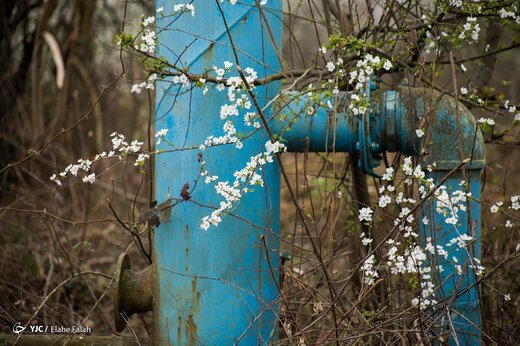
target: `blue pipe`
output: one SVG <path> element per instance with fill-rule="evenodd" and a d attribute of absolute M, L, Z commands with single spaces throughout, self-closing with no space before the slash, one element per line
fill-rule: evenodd
<path fill-rule="evenodd" d="M 435 258 L 436 265 L 441 265 L 445 270 L 435 272 L 436 282 L 440 287 L 437 293 L 439 301 L 447 304 L 442 313 L 436 316 L 437 324 L 436 334 L 440 335 L 452 345 L 481 345 L 481 320 L 479 306 L 479 288 L 476 284 L 478 268 L 481 258 L 481 208 L 480 204 L 481 182 L 481 173 L 485 166 L 485 149 L 484 140 L 477 123 L 469 110 L 449 96 L 435 93 L 431 99 L 432 104 L 426 105 L 424 99 L 417 98 L 417 108 L 422 109 L 435 109 L 434 118 L 430 123 L 431 144 L 424 146 L 427 151 L 426 162 L 435 168 L 429 175 L 437 186 L 443 178 L 448 192 L 459 191 L 470 192 L 471 196 L 466 204 L 467 211 L 457 211 L 458 220 L 455 225 L 447 223 L 447 217 L 435 211 L 440 203 L 437 199 L 429 199 L 420 212 L 431 221 L 428 225 L 421 224 L 421 232 L 423 239 L 431 238 L 434 245 L 440 245 L 448 249 L 449 254 L 447 259 L 441 256 Z M 470 237 L 465 249 L 458 248 L 456 244 L 446 245 L 453 239 L 466 235 Z M 461 167 L 461 161 L 468 158 L 470 162 Z M 462 168 L 449 174 L 458 167 Z M 459 272 L 455 269 L 458 264 Z"/>
<path fill-rule="evenodd" d="M 443 182 L 448 191 L 461 190 L 461 182 L 469 178 L 469 189 L 474 199 L 469 202 L 470 213 L 459 212 L 457 225 L 446 225 L 446 217 L 436 212 L 439 202 L 430 200 L 423 207 L 421 211 L 421 217 L 427 217 L 430 221 L 428 225 L 421 224 L 421 234 L 423 239 L 431 238 L 433 246 L 442 245 L 448 252 L 448 259 L 438 255 L 432 261 L 432 267 L 442 265 L 443 271 L 434 271 L 436 285 L 440 287 L 436 293 L 437 300 L 442 304 L 446 304 L 446 308 L 441 308 L 440 314 L 432 314 L 432 324 L 436 326 L 433 330 L 437 335 L 430 335 L 433 337 L 442 335 L 443 340 L 448 340 L 450 345 L 481 345 L 481 340 L 479 303 L 476 271 L 472 266 L 479 265 L 474 260 L 481 261 L 481 251 L 480 236 L 481 232 L 480 207 L 480 170 L 474 169 L 467 172 L 467 178 L 464 177 L 461 171 L 456 172 Z M 448 247 L 449 241 L 462 235 L 469 235 L 475 240 L 469 241 L 467 250 L 461 249 L 454 244 Z M 430 176 L 438 184 L 448 173 L 448 171 L 436 170 Z M 460 273 L 455 269 L 455 265 L 460 265 Z M 453 302 L 449 303 L 452 298 L 456 298 Z M 453 297 L 455 291 L 457 296 Z"/>
<path fill-rule="evenodd" d="M 186 182 L 190 184 L 191 199 L 175 205 L 168 220 L 154 231 L 154 345 L 231 345 L 235 343 L 246 345 L 261 345 L 273 343 L 277 338 L 278 291 L 277 286 L 280 180 L 276 163 L 264 165 L 262 172 L 264 187 L 256 186 L 253 192 L 247 193 L 232 213 L 236 216 L 224 215 L 220 224 L 205 231 L 200 228 L 202 218 L 213 211 L 209 206 L 218 207 L 222 197 L 217 195 L 213 185 L 204 183 L 204 177 L 198 180 L 201 160 L 205 161 L 205 168 L 222 181 L 233 182 L 235 170 L 245 166 L 250 157 L 261 152 L 268 137 L 261 131 L 244 141 L 242 150 L 235 149 L 233 144 L 211 147 L 203 151 L 187 150 L 161 154 L 156 157 L 155 182 L 156 199 L 160 202 L 181 199 L 180 192 Z M 225 60 L 235 64 L 226 76 L 237 76 L 236 63 L 217 2 L 194 0 L 196 16 L 174 14 L 157 20 L 158 44 L 158 55 L 189 69 L 190 73 L 204 73 L 215 65 L 222 67 Z M 211 87 L 205 96 L 200 88 L 187 89 L 167 79 L 157 84 L 155 129 L 169 128 L 166 140 L 156 149 L 188 148 L 201 145 L 209 135 L 221 135 L 223 122 L 219 117 L 219 111 L 226 99 L 226 94 Z M 248 0 L 232 5 L 228 2 L 219 2 L 230 30 L 242 69 L 252 67 L 260 78 L 278 71 L 279 65 L 268 31 L 254 0 Z M 281 47 L 282 21 L 275 17 L 282 12 L 282 2 L 271 1 L 263 8 L 277 47 Z M 261 107 L 279 92 L 278 82 L 256 87 L 255 91 Z M 157 6 L 164 6 L 164 14 L 173 13 L 173 1 L 157 1 Z M 252 129 L 243 125 L 243 118 L 234 122 L 238 133 L 249 133 Z"/>
<path fill-rule="evenodd" d="M 355 118 L 348 112 L 338 112 L 336 119 L 332 116 L 332 110 L 325 106 L 317 106 L 300 93 L 292 92 L 281 94 L 276 106 L 279 112 L 270 122 L 271 129 L 285 140 L 288 151 L 295 152 L 302 152 L 306 150 L 313 152 L 337 151 L 354 152 L 356 145 L 356 123 Z M 340 94 L 338 103 L 348 105 L 349 94 Z M 327 98 L 322 98 L 324 103 L 330 102 L 331 106 L 335 102 L 334 98 Z M 307 114 L 312 107 L 312 116 Z"/>
<path fill-rule="evenodd" d="M 360 160 L 359 165 L 369 174 L 375 175 L 371 169 L 379 165 L 380 154 L 386 151 L 414 155 L 420 160 L 420 139 L 415 134 L 415 129 L 419 127 L 420 117 L 428 117 L 429 127 L 425 130 L 428 143 L 422 146 L 425 151 L 421 162 L 425 167 L 432 166 L 434 170 L 427 175 L 437 186 L 442 180 L 448 191 L 466 190 L 471 193 L 468 212 L 461 212 L 456 225 L 445 223 L 449 216 L 436 213 L 438 202 L 431 198 L 423 204 L 421 214 L 430 220 L 428 225 L 421 224 L 421 238 L 424 244 L 431 237 L 433 245 L 440 245 L 447 249 L 446 245 L 452 239 L 464 234 L 473 237 L 466 251 L 452 246 L 447 260 L 441 258 L 435 259 L 435 265 L 442 265 L 445 271 L 435 273 L 435 280 L 439 289 L 436 294 L 437 301 L 444 303 L 456 297 L 450 305 L 450 320 L 440 317 L 434 332 L 445 333 L 444 339 L 450 339 L 450 344 L 471 345 L 480 343 L 480 319 L 478 303 L 478 290 L 476 286 L 475 259 L 480 262 L 480 233 L 481 217 L 480 208 L 481 172 L 485 165 L 484 140 L 475 120 L 469 110 L 449 96 L 423 88 L 401 88 L 397 90 L 384 91 L 378 90 L 371 93 L 371 112 L 365 125 L 360 118 L 346 111 L 350 96 L 346 93 L 340 93 L 337 98 L 323 97 L 323 104 L 330 104 L 334 107 L 321 106 L 313 108 L 313 115 L 307 114 L 311 101 L 294 93 L 283 95 L 277 105 L 280 115 L 273 118 L 271 123 L 274 132 L 280 134 L 287 142 L 289 151 L 329 151 L 359 153 Z M 454 257 L 464 270 L 464 263 L 468 261 L 467 268 L 460 274 L 455 271 Z M 470 158 L 469 162 L 461 166 L 462 160 Z M 454 290 L 461 293 L 453 297 Z M 332 109 L 340 110 L 334 115 Z"/>
<path fill-rule="evenodd" d="M 372 169 L 380 165 L 381 153 L 386 151 L 393 152 L 399 151 L 406 155 L 413 155 L 420 144 L 414 133 L 401 98 L 403 94 L 397 91 L 388 91 L 384 92 L 377 90 L 371 93 L 372 112 L 363 118 L 354 115 L 347 111 L 350 100 L 350 93 L 340 93 L 335 97 L 322 96 L 322 105 L 315 105 L 308 98 L 292 92 L 282 95 L 277 102 L 278 115 L 271 120 L 273 131 L 283 137 L 287 143 L 288 151 L 301 152 L 307 150 L 312 152 L 329 151 L 358 153 L 360 157 L 359 166 L 364 169 L 366 173 L 373 175 Z M 313 115 L 307 115 L 311 108 Z M 333 109 L 340 110 L 335 113 Z"/>

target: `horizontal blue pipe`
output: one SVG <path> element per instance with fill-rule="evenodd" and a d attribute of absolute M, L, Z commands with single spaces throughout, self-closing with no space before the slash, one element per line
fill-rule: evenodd
<path fill-rule="evenodd" d="M 356 143 L 356 124 L 352 115 L 348 112 L 344 112 L 333 114 L 332 110 L 325 106 L 317 106 L 306 97 L 298 93 L 284 93 L 279 99 L 277 106 L 278 114 L 274 117 L 270 123 L 271 128 L 274 133 L 283 138 L 286 143 L 288 151 L 299 152 L 304 151 L 317 152 L 334 151 L 354 152 Z M 328 97 L 322 97 L 324 103 L 330 102 L 331 106 L 335 103 L 336 99 Z M 340 98 L 339 102 L 347 102 L 348 95 L 343 93 Z"/>
<path fill-rule="evenodd" d="M 400 88 L 396 90 L 372 90 L 370 102 L 371 106 L 365 131 L 368 146 L 360 142 L 360 116 L 354 116 L 348 109 L 350 94 L 342 91 L 336 98 L 322 94 L 317 97 L 323 104 L 317 107 L 312 98 L 296 93 L 287 93 L 281 96 L 276 105 L 277 116 L 270 121 L 271 130 L 286 140 L 289 151 L 300 152 L 307 150 L 312 151 L 329 151 L 359 153 L 364 150 L 370 151 L 375 159 L 383 152 L 400 152 L 407 156 L 417 155 L 421 144 L 421 138 L 417 137 L 415 130 L 420 127 L 421 118 L 428 118 L 429 127 L 424 129 L 431 142 L 427 144 L 428 151 L 424 157 L 426 163 L 434 165 L 438 169 L 449 170 L 459 166 L 462 159 L 471 158 L 471 162 L 465 167 L 475 169 L 482 169 L 485 165 L 484 140 L 475 120 L 469 110 L 461 104 L 457 106 L 453 98 L 425 88 Z"/>

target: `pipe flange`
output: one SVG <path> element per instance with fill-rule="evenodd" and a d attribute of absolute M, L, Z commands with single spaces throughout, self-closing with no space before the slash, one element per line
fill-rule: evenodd
<path fill-rule="evenodd" d="M 130 270 L 131 266 L 130 264 L 130 260 L 127 254 L 123 253 L 118 257 L 117 267 L 114 279 L 115 286 L 114 299 L 114 319 L 115 327 L 118 332 L 122 332 L 126 326 L 128 317 L 125 313 L 123 309 L 123 288 L 122 281 L 123 275 L 125 270 Z"/>

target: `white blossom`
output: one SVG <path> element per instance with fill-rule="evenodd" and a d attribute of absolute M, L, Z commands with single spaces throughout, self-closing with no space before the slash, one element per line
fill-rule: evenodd
<path fill-rule="evenodd" d="M 87 183 L 93 184 L 95 181 L 96 177 L 95 173 L 93 173 L 89 175 L 83 177 L 82 180 L 85 183 L 89 182 Z"/>
<path fill-rule="evenodd" d="M 327 62 L 326 66 L 329 72 L 333 72 L 335 68 L 335 64 L 331 61 Z"/>
<path fill-rule="evenodd" d="M 359 217 L 358 215 L 359 221 L 363 221 L 370 222 L 372 221 L 372 217 L 373 211 L 370 207 L 364 207 L 359 210 Z"/>

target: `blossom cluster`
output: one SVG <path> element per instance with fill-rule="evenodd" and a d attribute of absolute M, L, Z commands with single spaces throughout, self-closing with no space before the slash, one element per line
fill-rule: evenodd
<path fill-rule="evenodd" d="M 96 154 L 93 160 L 79 158 L 76 164 L 69 164 L 63 171 L 58 174 L 54 174 L 49 178 L 59 186 L 62 186 L 62 180 L 69 177 L 77 177 L 83 171 L 82 182 L 93 184 L 95 181 L 97 176 L 94 172 L 90 172 L 93 162 L 116 157 L 120 160 L 123 160 L 130 156 L 137 156 L 134 162 L 134 166 L 143 166 L 146 160 L 150 158 L 150 154 L 143 151 L 142 148 L 143 142 L 136 140 L 130 141 L 129 143 L 124 135 L 116 132 L 113 132 L 110 136 L 112 145 L 112 149 L 108 152 L 104 151 L 98 154 Z"/>
<path fill-rule="evenodd" d="M 393 66 L 390 60 L 366 52 L 361 47 L 362 43 L 353 41 L 356 39 L 347 39 L 330 36 L 328 44 L 319 48 L 319 53 L 322 54 L 327 61 L 325 67 L 332 77 L 327 79 L 326 83 L 322 81 L 322 86 L 332 89 L 332 95 L 336 95 L 339 93 L 338 82 L 347 79 L 349 84 L 353 87 L 349 104 L 350 111 L 355 115 L 362 115 L 367 113 L 369 103 L 368 98 L 368 94 L 371 87 L 371 80 L 377 71 L 384 70 L 389 71 Z M 344 48 L 353 46 L 360 47 L 355 53 L 358 58 L 354 67 L 347 69 L 345 66 L 345 62 L 341 56 L 344 54 L 351 54 L 350 50 Z M 328 49 L 332 50 L 339 56 L 335 61 L 329 60 L 326 56 Z M 307 96 L 312 96 L 311 89 L 313 84 L 310 84 Z M 308 114 L 314 114 L 314 108 L 309 107 Z M 326 106 L 332 108 L 330 101 Z M 320 100 L 313 100 L 320 105 Z"/>
<path fill-rule="evenodd" d="M 216 89 L 221 92 L 225 90 L 228 102 L 222 105 L 219 113 L 220 119 L 224 121 L 223 128 L 224 134 L 219 136 L 211 135 L 207 137 L 203 144 L 200 145 L 199 149 L 204 150 L 208 147 L 215 145 L 220 145 L 234 143 L 237 149 L 241 149 L 243 144 L 237 134 L 234 118 L 239 117 L 241 109 L 246 111 L 243 120 L 246 125 L 256 128 L 261 127 L 259 122 L 255 121 L 257 114 L 251 111 L 252 103 L 249 98 L 247 91 L 254 89 L 253 83 L 258 77 L 257 72 L 253 69 L 249 67 L 244 69 L 245 83 L 241 76 L 230 76 L 224 81 L 225 74 L 233 68 L 233 63 L 225 60 L 223 68 L 215 66 L 213 68 L 217 80 L 222 80 L 222 82 L 217 84 Z M 204 91 L 208 90 L 205 87 Z"/>
<path fill-rule="evenodd" d="M 367 258 L 366 258 L 361 267 L 361 270 L 363 274 L 363 278 L 364 282 L 368 285 L 373 285 L 378 277 L 380 276 L 375 268 L 375 266 L 376 260 L 374 255 L 371 255 Z"/>
<path fill-rule="evenodd" d="M 489 118 L 485 118 L 481 117 L 483 118 L 479 118 L 478 123 L 481 124 L 486 124 L 490 126 L 494 126 L 495 125 L 495 121 L 493 119 Z"/>
<path fill-rule="evenodd" d="M 427 253 L 424 249 L 417 245 L 413 245 L 406 248 L 401 256 L 398 253 L 398 246 L 402 244 L 398 242 L 386 242 L 391 246 L 387 254 L 387 264 L 390 269 L 391 273 L 395 275 L 400 274 L 408 274 L 419 275 L 420 279 L 420 296 L 412 299 L 411 303 L 423 309 L 429 306 L 437 303 L 433 296 L 435 286 L 432 279 L 431 272 L 431 268 L 427 260 Z M 429 239 L 426 246 L 427 249 L 435 253 L 435 249 L 431 243 L 431 239 Z"/>
<path fill-rule="evenodd" d="M 515 20 L 517 24 L 520 24 L 520 16 L 519 11 L 520 9 L 517 4 L 512 4 L 510 8 L 509 9 L 503 8 L 499 9 L 499 14 L 502 19 L 511 19 Z"/>
<path fill-rule="evenodd" d="M 211 225 L 216 226 L 222 221 L 222 216 L 231 210 L 237 202 L 239 202 L 243 195 L 249 191 L 246 185 L 257 186 L 263 186 L 263 180 L 261 176 L 257 171 L 262 169 L 265 164 L 273 162 L 273 155 L 286 151 L 286 146 L 282 143 L 278 141 L 272 142 L 268 140 L 265 144 L 265 151 L 250 158 L 245 167 L 234 172 L 235 180 L 231 184 L 227 181 L 218 181 L 218 176 L 210 176 L 208 171 L 204 168 L 205 162 L 201 163 L 201 175 L 205 177 L 205 184 L 213 183 L 217 194 L 225 199 L 219 203 L 221 205 L 208 216 L 203 217 L 200 227 L 204 230 L 208 230 Z"/>
<path fill-rule="evenodd" d="M 235 5 L 237 2 L 237 0 L 220 0 L 221 3 L 226 1 L 230 1 L 229 2 L 231 5 Z M 262 0 L 258 3 L 262 6 L 267 4 L 267 0 Z"/>
<path fill-rule="evenodd" d="M 165 138 L 168 132 L 168 129 L 161 129 L 157 131 L 155 135 L 155 138 L 157 138 L 156 143 L 156 145 L 159 145 Z"/>
<path fill-rule="evenodd" d="M 463 2 L 462 0 L 449 0 L 449 5 L 454 7 L 459 8 L 462 6 Z"/>
<path fill-rule="evenodd" d="M 182 3 L 178 4 L 174 4 L 172 8 L 174 13 L 179 14 L 185 13 L 190 13 L 193 18 L 195 15 L 195 6 L 191 3 L 186 4 Z M 161 6 L 157 8 L 156 12 L 161 15 L 165 15 L 163 6 Z"/>
<path fill-rule="evenodd" d="M 222 129 L 223 135 L 209 135 L 199 147 L 199 150 L 203 151 L 210 147 L 218 145 L 233 144 L 237 150 L 243 149 L 243 145 L 235 124 L 238 118 L 242 115 L 243 123 L 253 131 L 261 128 L 258 114 L 252 110 L 252 102 L 248 93 L 255 88 L 254 83 L 258 78 L 257 72 L 251 67 L 243 68 L 243 75 L 230 75 L 234 65 L 231 61 L 224 61 L 223 67 L 213 66 L 212 72 L 217 82 L 215 89 L 219 92 L 225 91 L 227 102 L 220 106 L 219 117 L 223 122 Z M 263 180 L 259 172 L 264 165 L 273 162 L 273 156 L 286 150 L 285 145 L 278 141 L 269 141 L 265 142 L 265 151 L 251 157 L 243 168 L 234 172 L 235 181 L 231 182 L 227 181 L 219 181 L 219 177 L 211 174 L 205 167 L 207 163 L 201 162 L 201 173 L 206 184 L 213 184 L 217 194 L 223 198 L 218 208 L 201 220 L 201 229 L 208 230 L 210 226 L 217 226 L 222 220 L 222 216 L 233 209 L 245 193 L 249 191 L 248 186 L 263 186 Z M 196 85 L 203 88 L 203 96 L 209 91 L 205 78 L 200 78 Z"/>
<path fill-rule="evenodd" d="M 479 35 L 481 30 L 480 26 L 477 22 L 476 23 L 477 19 L 476 17 L 471 17 L 471 16 L 466 18 L 466 22 L 463 26 L 461 31 L 459 34 L 458 38 L 461 39 L 472 39 L 468 41 L 471 45 L 472 42 L 477 42 L 479 38 Z"/>
<path fill-rule="evenodd" d="M 490 205 L 490 212 L 494 214 L 500 212 L 504 212 L 505 210 L 503 201 L 498 201 Z M 520 195 L 514 195 L 510 197 L 510 203 L 511 203 L 508 209 L 513 210 L 520 210 Z M 506 221 L 504 225 L 506 228 L 511 228 L 515 225 L 509 220 L 506 220 Z"/>
<path fill-rule="evenodd" d="M 392 68 L 392 63 L 388 60 L 370 54 L 366 54 L 363 58 L 357 61 L 356 66 L 349 74 L 349 84 L 353 85 L 354 90 L 351 96 L 351 101 L 349 105 L 349 108 L 354 115 L 362 115 L 366 113 L 368 109 L 368 96 L 367 94 L 370 87 L 370 78 L 374 73 L 382 68 L 387 71 Z"/>
<path fill-rule="evenodd" d="M 134 49 L 140 52 L 153 55 L 156 49 L 157 39 L 156 33 L 153 26 L 156 20 L 155 16 L 144 17 L 144 15 L 141 23 L 142 29 L 140 37 L 141 42 L 138 44 L 134 44 Z M 140 94 L 143 89 L 153 90 L 156 81 L 158 77 L 156 73 L 151 73 L 148 77 L 146 81 L 132 85 L 131 89 L 131 93 L 135 93 Z M 177 4 L 173 5 L 173 13 L 180 13 L 189 12 L 191 16 L 195 16 L 195 6 L 190 3 L 188 4 Z M 182 84 L 184 86 L 189 86 L 189 79 L 184 75 L 174 77 L 173 82 Z M 164 7 L 162 6 L 156 9 L 156 12 L 164 17 Z M 121 44 L 121 40 L 119 40 L 117 44 Z"/>
<path fill-rule="evenodd" d="M 398 173 L 394 167 L 388 167 L 382 177 L 383 185 L 378 189 L 379 194 L 378 207 L 382 209 L 388 207 L 393 201 L 399 209 L 399 216 L 394 219 L 395 228 L 399 231 L 402 241 L 394 237 L 386 240 L 387 252 L 383 260 L 384 267 L 378 267 L 377 261 L 373 254 L 369 255 L 362 264 L 361 268 L 365 284 L 372 285 L 380 275 L 378 271 L 386 267 L 391 275 L 412 275 L 419 280 L 419 294 L 412 299 L 411 304 L 422 310 L 438 303 L 435 297 L 435 286 L 432 276 L 432 270 L 440 272 L 445 271 L 443 265 L 452 264 L 459 275 L 463 275 L 463 263 L 459 263 L 461 258 L 468 258 L 468 268 L 472 268 L 477 275 L 483 275 L 485 269 L 477 258 L 470 256 L 470 247 L 475 240 L 471 235 L 462 233 L 442 244 L 438 240 L 434 241 L 429 237 L 422 246 L 419 241 L 419 224 L 413 211 L 418 201 L 411 197 L 405 197 L 404 191 L 398 191 L 398 187 L 394 183 Z M 472 198 L 471 192 L 466 191 L 467 185 L 464 181 L 460 182 L 460 189 L 449 189 L 444 185 L 437 186 L 431 178 L 427 177 L 427 171 L 431 171 L 431 166 L 425 171 L 420 164 L 414 166 L 412 158 L 406 157 L 399 171 L 403 174 L 403 187 L 417 183 L 419 195 L 421 199 L 429 198 L 430 193 L 434 199 L 433 211 L 441 216 L 446 224 L 456 227 L 460 217 L 460 213 L 466 211 L 468 201 Z M 366 207 L 359 210 L 359 220 L 368 224 L 373 221 L 375 210 Z M 363 246 L 372 246 L 373 240 L 369 235 L 364 232 L 360 235 Z M 510 209 L 520 209 L 520 196 L 512 196 Z M 425 228 L 430 224 L 429 218 L 425 216 L 420 221 Z M 442 258 L 442 261 L 431 260 L 435 258 Z"/>
<path fill-rule="evenodd" d="M 155 83 L 158 77 L 156 73 L 153 73 L 148 76 L 147 80 L 140 83 L 134 84 L 132 85 L 131 89 L 131 93 L 133 93 L 140 94 L 143 88 L 149 90 L 154 90 L 155 86 Z"/>
<path fill-rule="evenodd" d="M 459 220 L 459 211 L 466 212 L 467 199 L 471 197 L 471 192 L 465 192 L 461 190 L 456 190 L 450 193 L 448 193 L 446 186 L 442 185 L 435 191 L 436 205 L 436 212 L 445 216 L 445 222 L 448 224 L 456 225 Z"/>
<path fill-rule="evenodd" d="M 517 112 L 517 106 L 515 105 L 510 105 L 510 100 L 505 100 L 503 106 L 509 113 L 513 113 Z M 515 121 L 520 121 L 520 112 L 516 114 L 514 118 Z M 520 16 L 519 17 L 520 19 Z"/>
<path fill-rule="evenodd" d="M 151 17 L 144 18 L 142 24 L 143 27 L 141 35 L 141 44 L 134 44 L 134 48 L 140 52 L 154 54 L 156 47 L 156 34 L 154 29 L 152 25 L 155 21 L 155 16 L 149 16 Z"/>

